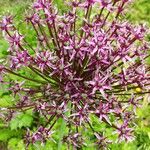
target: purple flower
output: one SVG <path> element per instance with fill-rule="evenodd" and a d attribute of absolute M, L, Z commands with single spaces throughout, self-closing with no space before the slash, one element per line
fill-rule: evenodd
<path fill-rule="evenodd" d="M 106 105 L 101 102 L 100 102 L 99 106 L 95 111 L 94 113 L 99 117 L 100 121 L 104 121 L 104 119 L 107 123 L 111 124 L 110 120 L 109 119 L 108 115 L 111 111 L 111 108 L 110 110 L 109 105 Z"/>
<path fill-rule="evenodd" d="M 118 125 L 117 133 L 118 133 L 119 138 L 119 142 L 124 141 L 124 140 L 127 141 L 133 141 L 134 139 L 133 134 L 132 136 L 133 129 L 128 127 L 128 123 L 124 122 L 122 125 Z"/>
<path fill-rule="evenodd" d="M 53 57 L 51 52 L 47 51 L 43 51 L 45 52 L 37 53 L 36 56 L 36 60 L 35 58 L 36 63 L 41 71 L 43 72 L 43 70 L 49 67 L 52 67 L 53 66 L 53 62 L 55 58 Z"/>
<path fill-rule="evenodd" d="M 65 134 L 62 138 L 65 143 L 69 146 L 73 146 L 73 148 L 81 148 L 86 145 L 86 139 L 85 135 L 82 131 L 88 132 L 94 135 L 98 148 L 107 149 L 107 145 L 111 144 L 109 139 L 115 139 L 112 143 L 116 140 L 120 142 L 133 140 L 133 130 L 136 116 L 135 109 L 140 106 L 140 102 L 146 93 L 149 93 L 150 77 L 149 68 L 145 63 L 145 59 L 149 58 L 149 44 L 144 39 L 146 31 L 145 25 L 136 26 L 126 21 L 126 22 L 119 19 L 123 12 L 129 0 L 94 0 L 74 1 L 69 4 L 70 11 L 61 14 L 53 4 L 51 0 L 37 0 L 33 5 L 33 11 L 32 15 L 27 16 L 25 20 L 33 27 L 35 39 L 34 45 L 27 41 L 27 37 L 21 34 L 13 24 L 11 16 L 4 17 L 0 23 L 0 27 L 4 33 L 4 37 L 10 45 L 8 57 L 4 60 L 0 66 L 0 82 L 4 84 L 8 84 L 11 92 L 15 100 L 13 106 L 0 109 L 2 118 L 5 116 L 8 122 L 18 111 L 26 112 L 28 109 L 34 115 L 38 114 L 38 118 L 34 125 L 34 129 L 28 130 L 25 138 L 27 145 L 40 141 L 43 143 L 50 139 L 54 142 L 58 140 L 55 135 L 52 134 L 54 129 L 56 134 L 60 131 L 57 123 L 61 120 L 65 122 L 66 126 Z M 118 134 L 118 138 L 114 135 L 107 135 L 105 129 L 97 134 L 93 120 L 98 120 L 100 124 L 103 124 L 110 127 L 110 130 Z M 12 78 L 13 81 L 8 81 L 6 77 L 17 76 L 17 78 Z M 100 7 L 95 6 L 100 4 Z"/>
<path fill-rule="evenodd" d="M 50 139 L 52 134 L 53 134 L 53 132 L 48 130 L 49 129 L 42 127 L 44 126 L 40 126 L 36 132 L 34 133 L 30 133 L 30 131 L 28 130 L 26 135 L 25 138 L 26 143 L 29 145 L 30 142 L 34 143 L 38 141 L 42 141 L 43 143 L 48 139 Z"/>
<path fill-rule="evenodd" d="M 34 8 L 39 11 L 39 10 L 44 9 L 46 9 L 50 7 L 51 5 L 48 0 L 36 0 L 38 1 L 33 4 L 33 8 Z"/>
<path fill-rule="evenodd" d="M 13 92 L 14 96 L 17 96 L 15 95 L 20 93 L 19 92 L 23 90 L 22 84 L 23 86 L 24 82 L 20 82 L 22 83 L 17 83 L 10 87 L 9 90 Z"/>
<path fill-rule="evenodd" d="M 98 142 L 97 142 L 99 146 L 99 148 L 104 149 L 104 150 L 107 149 L 109 144 L 113 142 L 109 140 L 108 141 L 106 136 L 105 138 L 102 134 L 97 133 L 94 134 L 98 140 Z"/>
<path fill-rule="evenodd" d="M 22 41 L 24 37 L 21 35 L 16 31 L 14 34 L 15 35 L 9 36 L 6 37 L 6 38 L 9 43 L 11 48 L 16 48 L 16 49 L 21 45 L 21 41 Z"/>
<path fill-rule="evenodd" d="M 4 16 L 1 22 L 0 23 L 0 29 L 3 31 L 7 31 L 12 28 L 12 16 Z"/>
<path fill-rule="evenodd" d="M 68 136 L 64 137 L 63 141 L 67 143 L 71 143 L 75 148 L 81 148 L 82 145 L 85 145 L 85 143 L 83 143 L 83 140 L 81 134 L 77 133 L 70 133 Z"/>
<path fill-rule="evenodd" d="M 18 52 L 17 51 L 16 56 L 11 56 L 11 63 L 10 67 L 13 69 L 17 69 L 21 67 L 22 66 L 26 66 L 30 65 L 31 61 L 32 63 L 32 58 L 28 53 L 27 51 L 21 51 L 23 52 Z"/>
<path fill-rule="evenodd" d="M 26 17 L 26 21 L 29 23 L 30 22 L 35 25 L 35 24 L 39 24 L 41 21 L 40 16 L 36 13 L 32 14 L 34 15 L 28 16 Z"/>
<path fill-rule="evenodd" d="M 92 93 L 93 94 L 95 94 L 97 90 L 101 93 L 104 98 L 106 98 L 105 91 L 106 90 L 110 90 L 111 88 L 109 84 L 109 78 L 106 74 L 106 76 L 101 75 L 100 73 L 96 73 L 94 79 L 93 77 L 93 81 L 89 81 L 88 84 L 92 85 L 93 88 Z"/>
<path fill-rule="evenodd" d="M 111 8 L 112 1 L 110 0 L 96 0 L 94 1 L 99 2 L 102 8 L 107 8 L 109 11 Z"/>

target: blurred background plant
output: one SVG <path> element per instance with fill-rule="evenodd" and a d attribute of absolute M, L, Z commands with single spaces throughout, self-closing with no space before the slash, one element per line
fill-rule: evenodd
<path fill-rule="evenodd" d="M 149 106 L 150 100 L 150 95 L 146 95 L 141 108 L 137 111 L 137 121 L 138 125 L 136 128 L 136 140 L 131 143 L 124 143 L 126 142 L 119 144 L 118 143 L 111 145 L 110 149 L 115 150 L 150 150 L 150 104 Z M 24 146 L 23 141 L 21 138 L 22 134 L 22 128 L 26 127 L 30 127 L 33 123 L 35 119 L 30 115 L 30 111 L 29 113 L 19 115 L 13 120 L 11 122 L 8 126 L 4 125 L 2 121 L 0 119 L 0 150 L 25 150 L 25 144 Z M 28 9 L 29 9 L 30 5 L 33 0 L 0 0 L 0 15 L 2 16 L 8 14 L 13 14 L 14 17 L 15 15 L 15 22 L 17 26 L 21 32 L 26 34 L 28 38 L 29 41 L 32 41 L 33 46 L 34 44 L 33 36 L 34 34 L 31 29 L 24 26 L 23 22 L 20 21 L 23 17 Z M 130 8 L 125 17 L 127 19 L 135 23 L 146 23 L 149 28 L 150 26 L 150 0 L 134 0 L 133 4 L 129 6 Z M 33 149 L 40 150 L 51 150 L 55 149 L 62 150 L 66 148 L 62 145 L 60 138 L 62 137 L 65 126 L 64 122 L 60 120 L 60 126 L 59 126 L 55 128 L 60 128 L 60 133 L 56 135 L 58 136 L 58 140 L 56 144 L 53 144 L 49 142 L 47 142 L 45 146 L 39 145 L 38 144 L 30 147 L 31 150 L 35 150 Z M 5 88 L 0 85 L 0 107 L 3 106 L 9 106 L 10 102 L 10 99 L 9 94 L 5 89 L 4 91 Z M 3 40 L 1 36 L 0 37 L 0 59 L 4 59 L 7 54 L 7 50 L 8 46 L 6 42 L 6 41 Z M 54 0 L 55 3 L 62 12 L 66 10 L 65 3 L 64 5 L 63 0 Z M 150 36 L 147 36 L 148 40 L 150 41 Z M 150 60 L 148 60 L 148 64 L 150 64 Z M 84 150 L 88 150 L 87 146 Z M 93 150 L 96 149 L 93 146 Z M 96 121 L 97 120 L 93 120 L 93 122 Z M 91 146 L 89 149 L 91 149 L 92 150 Z"/>

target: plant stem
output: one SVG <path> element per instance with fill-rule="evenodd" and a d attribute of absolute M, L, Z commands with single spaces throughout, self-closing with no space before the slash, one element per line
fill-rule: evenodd
<path fill-rule="evenodd" d="M 45 84 L 47 82 L 42 81 L 29 78 L 25 76 L 19 74 L 10 70 L 6 68 L 4 68 L 6 72 L 7 71 L 9 73 L 10 73 L 17 76 L 25 79 L 33 82 Z"/>

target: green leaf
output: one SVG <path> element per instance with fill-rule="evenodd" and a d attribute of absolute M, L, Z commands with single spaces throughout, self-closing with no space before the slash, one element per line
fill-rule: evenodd
<path fill-rule="evenodd" d="M 58 150 L 62 150 L 62 140 L 66 130 L 66 124 L 64 120 L 62 118 L 60 123 L 61 127 L 60 125 L 59 135 L 58 146 Z"/>
<path fill-rule="evenodd" d="M 64 2 L 64 0 L 55 0 L 54 3 L 55 4 L 56 4 L 58 9 L 59 9 L 60 12 L 66 12 L 67 10 L 66 3 L 68 0 Z"/>
<path fill-rule="evenodd" d="M 11 120 L 10 125 L 11 130 L 16 130 L 18 127 L 18 118 L 14 118 L 16 119 Z"/>
<path fill-rule="evenodd" d="M 26 127 L 30 127 L 33 120 L 32 116 L 28 114 L 23 114 L 25 115 L 22 115 L 20 119 L 22 120 L 19 122 L 19 128 L 24 127 L 22 126 Z"/>
<path fill-rule="evenodd" d="M 20 134 L 20 131 L 13 131 L 8 128 L 3 128 L 1 129 L 0 130 L 0 141 L 6 141 L 12 137 L 17 136 L 21 135 Z"/>
<path fill-rule="evenodd" d="M 23 140 L 15 138 L 11 138 L 8 143 L 8 149 L 11 150 L 25 150 L 25 146 L 23 142 Z"/>
<path fill-rule="evenodd" d="M 18 128 L 26 127 L 30 127 L 33 121 L 33 117 L 29 114 L 25 113 L 27 114 L 20 114 L 15 118 L 11 120 L 10 124 L 11 130 L 16 130 Z"/>
<path fill-rule="evenodd" d="M 5 95 L 5 96 L 0 97 L 0 107 L 5 107 L 12 106 L 12 99 L 9 95 Z"/>

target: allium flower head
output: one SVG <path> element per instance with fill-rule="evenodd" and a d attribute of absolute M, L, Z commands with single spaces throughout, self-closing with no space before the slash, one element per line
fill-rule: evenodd
<path fill-rule="evenodd" d="M 116 140 L 120 142 L 124 140 L 129 141 L 133 140 L 135 112 L 145 94 L 150 92 L 146 89 L 150 84 L 150 77 L 149 72 L 150 68 L 146 65 L 144 60 L 149 57 L 149 47 L 147 43 L 144 39 L 146 30 L 144 25 L 136 26 L 126 21 L 122 21 L 120 18 L 129 0 L 92 0 L 74 1 L 69 6 L 70 10 L 62 15 L 50 0 L 37 0 L 33 5 L 33 14 L 26 17 L 27 25 L 33 27 L 34 39 L 37 45 L 33 45 L 28 41 L 26 36 L 21 34 L 12 23 L 12 17 L 4 17 L 0 23 L 0 27 L 4 33 L 5 38 L 8 42 L 10 47 L 8 57 L 4 63 L 0 65 L 0 81 L 8 86 L 11 93 L 15 98 L 13 106 L 1 110 L 7 117 L 7 121 L 12 119 L 19 111 L 25 112 L 30 110 L 34 118 L 38 114 L 38 119 L 34 125 L 34 130 L 28 128 L 24 128 L 28 133 L 24 135 L 27 145 L 40 141 L 44 144 L 48 139 L 54 142 L 58 140 L 55 136 L 59 130 L 56 126 L 60 119 L 66 123 L 66 130 L 63 136 L 63 142 L 76 148 L 80 148 L 87 145 L 87 139 L 83 131 L 91 132 L 95 138 L 95 144 L 104 149 L 111 143 L 109 139 L 111 139 L 104 130 L 95 128 L 92 117 L 99 120 L 97 126 L 103 124 L 109 126 L 118 137 Z M 18 77 L 9 82 L 6 78 L 12 75 Z M 139 92 L 136 92 L 137 87 L 141 89 Z M 78 12 L 82 12 L 80 15 Z"/>

